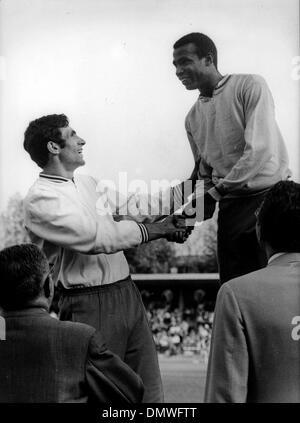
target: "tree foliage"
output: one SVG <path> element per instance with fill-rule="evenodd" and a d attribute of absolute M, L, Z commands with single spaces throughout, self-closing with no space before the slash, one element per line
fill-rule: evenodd
<path fill-rule="evenodd" d="M 170 269 L 174 264 L 175 256 L 174 251 L 171 244 L 164 239 L 158 239 L 160 240 L 153 241 L 147 244 L 144 244 L 136 248 L 127 250 L 125 254 L 129 264 L 130 270 L 133 273 L 169 273 Z"/>
<path fill-rule="evenodd" d="M 1 248 L 8 247 L 16 244 L 20 244 L 25 242 L 29 242 L 29 238 L 25 228 L 24 217 L 24 203 L 21 194 L 17 193 L 9 199 L 8 204 L 6 209 L 0 216 L 0 244 Z"/>
<path fill-rule="evenodd" d="M 203 223 L 199 228 L 195 229 L 189 239 L 183 244 L 168 243 L 165 239 L 162 239 L 145 244 L 137 248 L 128 250 L 125 253 L 132 273 L 169 273 L 172 267 L 176 267 L 180 273 L 192 273 L 217 272 L 218 270 L 216 249 L 217 251 L 217 224 L 215 218 Z"/>
<path fill-rule="evenodd" d="M 200 255 L 199 260 L 206 272 L 218 272 L 217 255 L 217 223 L 216 219 L 211 219 L 203 223 L 203 248 Z"/>

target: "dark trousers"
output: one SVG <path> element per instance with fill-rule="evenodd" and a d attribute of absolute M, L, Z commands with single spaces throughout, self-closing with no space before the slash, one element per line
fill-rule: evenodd
<path fill-rule="evenodd" d="M 255 227 L 256 223 L 255 212 L 261 204 L 268 190 L 267 190 L 248 196 L 236 198 L 222 199 L 219 203 L 218 226 L 218 259 L 220 278 L 220 282 L 223 283 L 234 278 L 254 271 L 266 266 L 267 262 L 267 258 L 265 253 L 261 248 L 257 240 Z"/>
<path fill-rule="evenodd" d="M 129 276 L 128 279 L 110 284 L 85 288 L 69 289 L 63 289 L 60 304 L 60 320 L 69 320 L 88 324 L 101 332 L 109 349 L 116 354 L 140 376 L 145 386 L 143 402 L 163 403 L 163 391 L 156 349 L 144 306 L 139 291 Z"/>

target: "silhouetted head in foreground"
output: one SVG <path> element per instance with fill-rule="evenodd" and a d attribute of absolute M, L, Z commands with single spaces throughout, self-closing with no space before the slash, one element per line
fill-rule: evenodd
<path fill-rule="evenodd" d="M 53 282 L 51 276 L 48 262 L 43 252 L 35 244 L 22 244 L 3 249 L 0 253 L 0 272 L 1 276 L 0 287 L 0 307 L 6 311 L 23 309 L 31 307 L 43 307 L 49 310 L 53 294 Z"/>
<path fill-rule="evenodd" d="M 266 196 L 261 206 L 257 212 L 257 234 L 260 242 L 266 249 L 268 255 L 280 252 L 300 252 L 300 184 L 290 181 L 280 181 L 272 187 Z"/>

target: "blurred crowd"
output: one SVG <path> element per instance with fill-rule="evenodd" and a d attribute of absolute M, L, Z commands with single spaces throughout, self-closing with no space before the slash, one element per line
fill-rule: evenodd
<path fill-rule="evenodd" d="M 198 355 L 201 360 L 207 362 L 210 345 L 213 319 L 213 311 L 209 310 L 213 307 L 204 301 L 199 302 L 195 307 L 189 307 L 173 308 L 168 300 L 163 305 L 162 302 L 152 302 L 146 306 L 148 317 L 158 352 L 162 354 L 171 356 L 180 354 L 187 355 Z"/>

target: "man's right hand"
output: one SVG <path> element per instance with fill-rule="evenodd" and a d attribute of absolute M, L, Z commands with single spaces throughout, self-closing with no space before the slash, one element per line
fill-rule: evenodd
<path fill-rule="evenodd" d="M 169 241 L 180 243 L 183 243 L 187 239 L 191 232 L 191 229 L 186 226 L 184 217 L 176 215 L 170 215 L 161 222 L 149 224 L 144 224 L 147 229 L 149 237 L 149 241 L 161 238 L 165 238 Z"/>
<path fill-rule="evenodd" d="M 167 240 L 172 242 L 183 243 L 187 240 L 193 229 L 193 227 L 189 227 L 186 225 L 186 221 L 185 216 L 181 215 L 173 215 L 169 217 L 171 225 L 175 225 L 177 229 L 174 234 L 173 229 L 171 229 L 171 233 L 169 233 L 166 237 Z"/>

